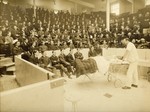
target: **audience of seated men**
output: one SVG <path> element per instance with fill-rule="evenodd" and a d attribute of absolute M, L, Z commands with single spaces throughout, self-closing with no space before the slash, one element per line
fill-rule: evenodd
<path fill-rule="evenodd" d="M 49 57 L 47 55 L 46 57 L 46 52 L 43 52 L 43 53 L 38 62 L 39 62 L 38 65 L 43 68 L 47 70 L 56 74 L 56 68 L 52 66 L 51 67 L 51 62 Z"/>
<path fill-rule="evenodd" d="M 150 34 L 148 31 L 144 33 L 143 32 L 144 27 L 146 29 L 150 28 L 150 22 L 149 15 L 150 17 L 150 12 L 148 7 L 143 8 L 133 15 L 129 13 L 122 14 L 118 16 L 112 16 L 111 18 L 110 31 L 107 31 L 105 23 L 105 16 L 106 18 L 105 12 L 100 11 L 98 12 L 92 12 L 89 14 L 84 13 L 76 15 L 71 14 L 67 11 L 60 11 L 56 14 L 52 11 L 45 10 L 41 8 L 36 7 L 36 16 L 33 16 L 32 11 L 33 13 L 33 8 L 26 8 L 25 10 L 20 7 L 1 3 L 2 7 L 2 13 L 0 21 L 0 28 L 2 31 L 2 37 L 6 38 L 4 41 L 7 40 L 7 36 L 7 32 L 11 32 L 11 36 L 13 40 L 18 39 L 20 42 L 23 50 L 27 51 L 32 48 L 36 47 L 40 47 L 43 41 L 48 48 L 48 50 L 56 50 L 62 48 L 74 47 L 78 48 L 79 47 L 86 48 L 90 45 L 95 46 L 95 40 L 99 45 L 102 41 L 103 43 L 102 47 L 122 47 L 120 40 L 123 35 L 128 35 L 131 40 L 135 39 L 137 46 L 141 42 L 137 42 L 143 38 L 146 40 L 145 43 L 149 43 L 150 42 L 149 38 Z M 8 45 L 4 45 L 9 49 L 4 52 L 11 51 Z M 36 43 L 36 46 L 32 47 L 33 43 Z M 142 35 L 148 33 L 147 37 Z M 144 48 L 143 46 L 138 48 Z M 12 53 L 7 54 L 11 55 Z M 112 34 L 116 34 L 115 36 Z M 17 16 L 16 14 L 17 11 Z"/>
<path fill-rule="evenodd" d="M 69 73 L 65 67 L 61 64 L 59 59 L 56 55 L 56 52 L 54 51 L 52 51 L 52 56 L 50 58 L 52 66 L 55 67 L 55 68 L 60 70 L 62 78 L 64 75 L 63 73 L 65 73 L 68 77 L 69 78 L 71 79 L 71 74 L 69 74 Z"/>

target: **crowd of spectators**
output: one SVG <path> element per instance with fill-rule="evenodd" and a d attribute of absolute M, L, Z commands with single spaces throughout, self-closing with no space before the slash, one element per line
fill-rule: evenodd
<path fill-rule="evenodd" d="M 128 36 L 129 39 L 135 44 L 137 48 L 150 48 L 150 31 L 147 30 L 144 34 L 142 29 L 146 29 L 150 28 L 150 8 L 146 7 L 140 10 L 134 14 L 126 13 L 119 15 L 121 16 L 116 16 L 111 14 L 110 27 L 110 31 L 107 30 L 106 25 L 106 16 L 105 12 L 92 12 L 89 14 L 84 13 L 78 14 L 72 14 L 67 11 L 50 11 L 46 9 L 36 7 L 36 16 L 34 16 L 34 12 L 33 8 L 22 8 L 18 6 L 13 6 L 9 4 L 5 4 L 1 3 L 0 20 L 0 53 L 7 53 L 7 55 L 18 54 L 23 51 L 26 52 L 26 51 L 33 52 L 34 50 L 38 50 L 42 52 L 46 50 L 53 50 L 69 48 L 87 48 L 92 45 L 95 46 L 101 45 L 101 48 L 117 48 L 124 47 L 120 41 L 123 36 Z"/>

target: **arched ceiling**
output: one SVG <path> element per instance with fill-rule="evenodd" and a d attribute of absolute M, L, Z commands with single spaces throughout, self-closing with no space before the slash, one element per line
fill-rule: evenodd
<path fill-rule="evenodd" d="M 69 2 L 77 4 L 88 7 L 94 9 L 97 4 L 97 3 L 102 4 L 100 3 L 101 1 L 103 5 L 104 3 L 105 5 L 106 0 L 35 0 L 36 3 L 40 2 L 38 3 L 45 3 L 43 2 L 48 3 L 47 6 L 49 3 L 54 3 L 54 4 L 57 3 L 61 2 L 62 4 L 64 1 L 64 6 L 66 2 Z M 33 5 L 33 0 L 4 0 L 2 1 L 6 1 L 13 4 L 18 4 L 29 5 Z M 137 1 L 140 2 L 138 1 L 145 2 L 145 0 L 127 0 L 125 0 L 127 1 L 133 3 L 133 1 L 135 2 Z M 120 0 L 110 0 L 111 3 L 118 1 L 122 1 Z M 44 5 L 44 4 L 42 4 L 40 5 Z M 124 0 L 122 0 L 124 1 L 126 1 Z"/>
<path fill-rule="evenodd" d="M 76 3 L 76 2 L 83 5 L 86 4 L 84 5 L 89 4 L 89 6 L 95 5 L 92 3 L 99 2 L 104 2 L 107 0 L 60 0 L 63 1 L 68 1 Z M 32 4 L 33 2 L 33 0 L 4 0 L 2 1 L 6 1 L 10 3 L 19 3 L 28 4 Z M 41 2 L 49 1 L 54 2 L 58 0 L 34 0 L 37 1 L 43 1 Z M 118 0 L 116 0 L 110 0 L 110 2 L 114 2 Z"/>

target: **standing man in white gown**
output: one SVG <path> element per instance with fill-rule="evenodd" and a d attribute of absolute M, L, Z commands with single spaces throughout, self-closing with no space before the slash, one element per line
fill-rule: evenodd
<path fill-rule="evenodd" d="M 125 37 L 125 39 L 124 37 L 121 41 L 123 45 L 124 44 L 126 46 L 126 50 L 122 58 L 122 60 L 125 60 L 129 62 L 129 67 L 127 73 L 127 78 L 126 83 L 124 87 L 121 88 L 124 89 L 131 89 L 131 87 L 133 87 L 137 88 L 138 86 L 138 73 L 137 69 L 138 63 L 138 55 L 137 50 L 134 44 L 130 42 L 129 43 L 129 39 Z"/>

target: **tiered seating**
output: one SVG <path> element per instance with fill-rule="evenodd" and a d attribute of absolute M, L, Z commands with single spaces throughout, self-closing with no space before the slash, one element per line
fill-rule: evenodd
<path fill-rule="evenodd" d="M 150 25 L 149 20 L 150 15 L 149 12 L 149 8 L 145 8 L 140 10 L 135 14 L 125 13 L 118 16 L 111 15 L 111 28 L 110 32 L 106 30 L 105 20 L 106 20 L 106 13 L 101 11 L 97 12 L 92 12 L 89 14 L 84 13 L 76 15 L 71 14 L 67 11 L 58 11 L 57 15 L 54 11 L 50 11 L 40 8 L 36 8 L 36 17 L 33 16 L 33 8 L 28 8 L 24 11 L 22 8 L 14 6 L 2 4 L 3 8 L 2 15 L 0 22 L 1 22 L 2 36 L 4 39 L 4 43 L 7 43 L 5 38 L 9 30 L 14 40 L 18 39 L 21 45 L 20 45 L 23 50 L 29 50 L 32 45 L 32 49 L 36 49 L 43 45 L 43 41 L 49 50 L 55 50 L 60 48 L 75 47 L 89 47 L 89 45 L 101 44 L 102 48 L 106 40 L 107 47 L 122 47 L 120 42 L 120 38 L 125 35 L 129 36 L 128 33 L 131 33 L 131 37 L 129 37 L 131 41 L 135 42 L 136 45 L 143 44 L 140 39 L 145 38 L 145 43 L 150 42 L 149 35 L 143 35 L 143 28 L 149 28 Z M 7 44 L 7 49 L 4 51 L 8 56 L 13 54 L 12 53 L 8 54 L 12 51 L 6 50 L 12 47 Z M 23 44 L 26 39 L 27 47 Z M 144 47 L 144 48 L 149 48 L 149 44 Z"/>
<path fill-rule="evenodd" d="M 15 71 L 15 64 L 16 63 L 12 62 L 12 58 L 4 58 L 0 60 L 0 74 L 3 75 L 13 75 Z"/>
<path fill-rule="evenodd" d="M 4 58 L 5 56 L 5 54 L 0 54 L 0 60 Z"/>

